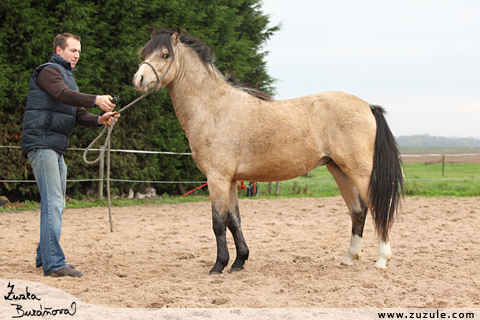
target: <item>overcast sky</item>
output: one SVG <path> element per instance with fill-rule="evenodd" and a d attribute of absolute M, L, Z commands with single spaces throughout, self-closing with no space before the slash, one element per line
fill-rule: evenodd
<path fill-rule="evenodd" d="M 362 0 L 263 0 L 262 12 L 270 15 L 271 26 L 281 23 L 282 27 L 267 43 L 264 49 L 269 52 L 266 60 L 269 74 L 278 80 L 275 85 L 277 89 L 276 99 L 289 99 L 326 91 L 344 91 L 355 95 L 372 104 L 377 104 L 386 108 L 388 121 L 395 136 L 421 134 L 451 137 L 480 137 L 480 1 L 476 0 Z"/>

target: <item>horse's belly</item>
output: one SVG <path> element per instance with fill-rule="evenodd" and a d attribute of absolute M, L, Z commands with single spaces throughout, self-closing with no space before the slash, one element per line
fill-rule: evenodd
<path fill-rule="evenodd" d="M 237 180 L 242 180 L 262 182 L 269 182 L 289 180 L 305 174 L 310 171 L 319 166 L 324 165 L 331 159 L 326 156 L 315 156 L 305 158 L 300 156 L 291 158 L 287 158 L 283 157 L 274 157 L 261 159 L 257 158 L 256 161 L 247 161 L 242 163 L 237 166 L 237 170 L 234 179 Z"/>
<path fill-rule="evenodd" d="M 291 172 L 288 174 L 270 174 L 266 173 L 248 174 L 243 174 L 235 175 L 234 180 L 241 181 L 245 180 L 245 181 L 268 182 L 272 182 L 289 180 L 300 176 L 306 174 L 309 170 L 305 171 Z"/>

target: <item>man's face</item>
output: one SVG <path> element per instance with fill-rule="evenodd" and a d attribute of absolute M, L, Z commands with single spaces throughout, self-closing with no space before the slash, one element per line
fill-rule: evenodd
<path fill-rule="evenodd" d="M 71 68 L 74 68 L 78 61 L 80 56 L 81 49 L 81 45 L 79 41 L 73 38 L 69 37 L 68 39 L 67 37 L 67 44 L 64 50 L 59 46 L 57 46 L 56 51 L 56 53 L 66 61 L 70 63 L 71 64 Z"/>

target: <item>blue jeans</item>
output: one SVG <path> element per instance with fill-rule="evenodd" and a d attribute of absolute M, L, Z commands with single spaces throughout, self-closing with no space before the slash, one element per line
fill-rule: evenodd
<path fill-rule="evenodd" d="M 37 248 L 36 267 L 42 267 L 45 275 L 49 274 L 66 267 L 65 258 L 63 251 L 59 244 L 62 224 L 62 218 L 65 206 L 67 167 L 64 161 L 63 155 L 53 150 L 47 149 L 35 149 L 28 152 L 27 156 L 32 166 L 41 197 L 40 234 L 40 240 Z"/>

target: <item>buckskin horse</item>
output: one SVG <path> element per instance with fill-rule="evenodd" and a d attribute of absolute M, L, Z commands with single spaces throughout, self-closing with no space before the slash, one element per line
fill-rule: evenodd
<path fill-rule="evenodd" d="M 226 234 L 227 227 L 233 235 L 237 255 L 230 271 L 241 271 L 250 253 L 242 232 L 238 203 L 237 180 L 265 182 L 288 180 L 302 175 L 319 166 L 326 165 L 336 182 L 350 214 L 352 223 L 352 230 L 349 248 L 341 264 L 350 265 L 360 257 L 363 231 L 368 210 L 371 211 L 378 238 L 378 258 L 374 267 L 385 268 L 391 257 L 391 249 L 388 235 L 404 193 L 402 166 L 397 145 L 384 116 L 385 111 L 382 107 L 370 104 L 353 95 L 341 92 L 326 92 L 288 100 L 275 101 L 268 95 L 221 74 L 214 64 L 214 58 L 210 48 L 194 37 L 180 31 L 152 30 L 150 41 L 138 53 L 144 59 L 133 79 L 135 89 L 143 92 L 167 86 L 176 114 L 189 142 L 193 159 L 200 170 L 206 175 L 211 198 L 213 226 L 217 247 L 217 259 L 209 274 L 220 274 L 229 262 Z"/>

